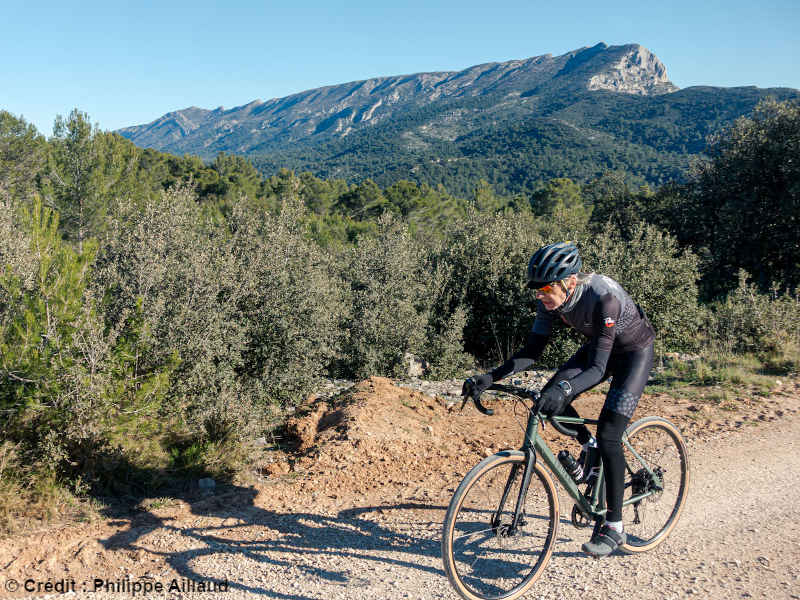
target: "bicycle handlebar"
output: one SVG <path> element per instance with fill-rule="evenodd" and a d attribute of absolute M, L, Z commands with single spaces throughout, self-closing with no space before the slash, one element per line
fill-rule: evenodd
<path fill-rule="evenodd" d="M 493 384 L 487 389 L 508 393 L 523 398 L 528 398 L 534 401 L 533 411 L 538 413 L 537 408 L 537 404 L 540 396 L 539 391 L 517 386 L 498 384 Z M 577 437 L 578 431 L 565 426 L 551 417 L 547 417 L 548 420 L 559 433 L 571 437 Z M 473 396 L 473 400 L 479 411 L 488 416 L 494 415 L 494 411 L 485 407 L 480 401 L 480 395 L 477 399 Z M 470 396 L 464 398 L 465 403 Z"/>
<path fill-rule="evenodd" d="M 575 429 L 572 429 L 567 427 L 558 421 L 554 420 L 551 417 L 550 422 L 557 431 L 564 435 L 577 438 L 579 432 Z"/>

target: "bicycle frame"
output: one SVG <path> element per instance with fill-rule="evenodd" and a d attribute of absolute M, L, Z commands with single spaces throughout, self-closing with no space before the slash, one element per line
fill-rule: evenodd
<path fill-rule="evenodd" d="M 541 416 L 531 411 L 527 423 L 524 442 L 520 450 L 525 453 L 526 457 L 522 483 L 516 503 L 513 521 L 511 527 L 513 531 L 517 528 L 523 515 L 523 507 L 537 454 L 542 458 L 549 469 L 556 477 L 584 514 L 596 520 L 600 519 L 607 513 L 601 491 L 604 474 L 602 462 L 599 466 L 599 472 L 591 496 L 587 497 L 582 494 L 574 480 L 566 471 L 539 433 L 538 426 Z M 576 417 L 554 416 L 552 420 L 560 423 L 572 425 L 597 425 L 599 420 Z M 632 447 L 624 433 L 622 440 L 625 445 L 652 477 L 657 486 L 661 488 L 661 481 L 644 460 Z M 512 484 L 518 474 L 515 468 L 509 475 L 500 503 L 493 522 L 499 522 L 499 516 L 505 503 Z M 654 493 L 652 490 L 623 500 L 623 506 L 638 502 Z"/>

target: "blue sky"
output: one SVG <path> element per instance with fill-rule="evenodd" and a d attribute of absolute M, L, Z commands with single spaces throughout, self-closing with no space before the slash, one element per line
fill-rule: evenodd
<path fill-rule="evenodd" d="M 493 1 L 362 2 L 171 1 L 79 1 L 75 2 L 3 2 L 2 13 L 5 21 L 0 38 L 0 108 L 23 117 L 49 136 L 55 116 L 79 107 L 105 130 L 150 122 L 167 112 L 194 105 L 205 108 L 230 107 L 286 95 L 311 88 L 385 75 L 460 69 L 476 64 L 566 52 L 603 41 L 610 45 L 639 42 L 663 60 L 670 78 L 679 88 L 694 85 L 780 87 L 800 88 L 800 8 L 798 0 L 768 0 L 764 2 L 681 0 L 655 3 Z"/>

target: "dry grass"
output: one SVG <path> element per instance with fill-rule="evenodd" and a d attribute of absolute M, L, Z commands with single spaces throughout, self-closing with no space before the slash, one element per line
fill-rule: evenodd
<path fill-rule="evenodd" d="M 701 391 L 706 401 L 724 408 L 731 403 L 736 391 L 745 390 L 754 396 L 767 396 L 775 386 L 776 373 L 769 362 L 763 358 L 752 354 L 744 355 L 707 351 L 694 360 L 670 361 L 651 378 L 648 389 L 680 397 L 698 398 Z M 783 369 L 780 374 L 787 375 L 792 372 Z"/>
<path fill-rule="evenodd" d="M 57 521 L 82 521 L 91 520 L 99 516 L 99 505 L 90 499 L 80 498 L 58 483 L 54 476 L 45 474 L 42 470 L 34 470 L 21 465 L 16 446 L 10 442 L 6 441 L 0 444 L 0 538 L 17 533 L 34 530 Z"/>

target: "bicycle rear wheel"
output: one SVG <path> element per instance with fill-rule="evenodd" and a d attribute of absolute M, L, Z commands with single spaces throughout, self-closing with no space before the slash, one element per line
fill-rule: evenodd
<path fill-rule="evenodd" d="M 541 575 L 551 555 L 556 538 L 559 519 L 558 497 L 551 478 L 539 463 L 535 464 L 523 506 L 524 514 L 517 530 L 511 527 L 523 477 L 526 456 L 520 451 L 506 451 L 488 457 L 470 471 L 454 494 L 444 521 L 442 548 L 444 568 L 453 587 L 465 600 L 515 599 L 526 593 Z"/>
<path fill-rule="evenodd" d="M 624 500 L 628 499 L 648 491 L 656 492 L 635 503 L 623 506 L 623 522 L 628 541 L 620 549 L 629 553 L 637 553 L 651 550 L 664 541 L 676 524 L 684 507 L 688 491 L 690 472 L 685 442 L 676 426 L 661 417 L 647 417 L 632 424 L 626 431 L 630 445 L 635 453 L 622 442 L 626 466 Z M 649 472 L 654 472 L 661 481 L 660 487 Z"/>

